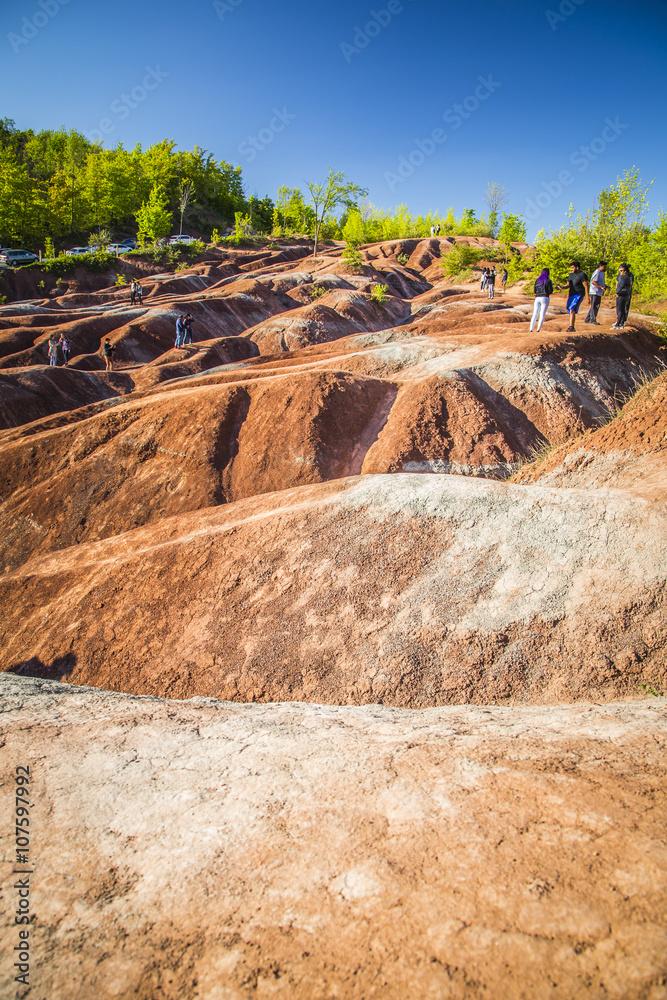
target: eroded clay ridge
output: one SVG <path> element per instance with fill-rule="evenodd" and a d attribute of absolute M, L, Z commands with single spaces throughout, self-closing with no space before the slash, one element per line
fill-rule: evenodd
<path fill-rule="evenodd" d="M 33 905 L 38 916 L 30 982 L 35 995 L 73 1000 L 181 1000 L 185 997 L 236 1000 L 268 996 L 284 1000 L 444 997 L 454 1000 L 550 998 L 561 1000 L 657 998 L 664 994 L 664 957 L 667 950 L 667 859 L 664 848 L 667 718 L 663 699 L 602 705 L 497 708 L 451 707 L 416 713 L 378 706 L 232 705 L 201 700 L 183 703 L 134 698 L 7 675 L 0 680 L 4 743 L 0 792 L 5 816 L 14 809 L 16 760 L 32 766 L 31 813 L 39 854 Z M 3 955 L 11 954 L 17 939 L 10 906 L 0 916 Z M 0 989 L 4 997 L 14 995 L 10 962 L 4 962 Z"/>
<path fill-rule="evenodd" d="M 141 309 L 129 310 L 119 290 L 81 292 L 4 307 L 2 387 L 7 428 L 0 433 L 0 561 L 4 615 L 0 630 L 3 668 L 139 693 L 216 696 L 244 700 L 379 701 L 412 707 L 462 701 L 547 700 L 627 695 L 659 682 L 665 667 L 665 446 L 660 393 L 642 397 L 633 432 L 622 421 L 594 431 L 637 378 L 660 369 L 658 339 L 639 319 L 621 335 L 603 328 L 570 336 L 557 299 L 541 335 L 528 333 L 529 300 L 518 292 L 490 301 L 471 285 L 453 286 L 443 279 L 439 259 L 451 242 L 401 241 L 367 248 L 365 274 L 354 275 L 338 254 L 306 260 L 302 251 L 201 266 L 188 274 L 154 276 Z M 63 319 L 71 339 L 94 349 L 110 334 L 125 367 L 106 374 L 96 353 L 76 354 L 73 370 L 30 365 Z M 542 479 L 501 482 L 533 448 L 585 429 L 576 461 L 564 453 L 560 472 L 549 464 Z M 187 309 L 195 315 L 196 344 L 183 352 L 170 348 L 174 315 Z M 385 304 L 371 297 L 378 282 L 390 289 Z M 592 460 L 588 445 L 607 456 Z"/>

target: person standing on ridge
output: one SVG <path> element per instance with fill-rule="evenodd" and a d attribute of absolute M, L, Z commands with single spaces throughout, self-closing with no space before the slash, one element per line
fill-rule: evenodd
<path fill-rule="evenodd" d="M 64 361 L 64 366 L 68 366 L 71 348 L 70 341 L 65 336 L 61 334 L 59 344 L 61 350 L 63 355 Z"/>
<path fill-rule="evenodd" d="M 480 291 L 483 291 L 486 287 L 489 271 L 489 269 L 485 267 L 482 272 L 481 284 Z"/>
<path fill-rule="evenodd" d="M 610 329 L 624 329 L 628 316 L 632 294 L 634 278 L 630 271 L 629 265 L 625 263 L 621 265 L 617 280 L 616 293 L 616 301 L 617 321 Z"/>
<path fill-rule="evenodd" d="M 136 288 L 136 283 L 135 279 L 133 279 L 130 286 L 130 304 L 133 305 L 135 304 Z"/>
<path fill-rule="evenodd" d="M 585 323 L 589 324 L 600 325 L 597 320 L 597 316 L 600 306 L 602 298 L 606 291 L 606 284 L 605 273 L 607 266 L 607 261 L 600 261 L 591 278 L 589 299 L 590 297 L 590 308 L 585 320 Z"/>
<path fill-rule="evenodd" d="M 183 346 L 187 342 L 189 337 L 189 342 L 192 346 L 193 340 L 192 332 L 193 320 L 192 315 L 188 313 L 185 318 L 183 322 L 184 329 Z"/>
<path fill-rule="evenodd" d="M 501 280 L 503 293 L 506 291 L 507 282 L 508 278 L 508 271 L 506 267 L 505 267 L 502 272 Z"/>
<path fill-rule="evenodd" d="M 433 225 L 431 225 L 430 230 L 430 234 L 431 238 L 434 238 L 435 236 L 435 226 Z"/>
<path fill-rule="evenodd" d="M 494 268 L 489 271 L 487 276 L 488 298 L 493 300 L 495 292 L 495 283 L 497 274 L 495 268 Z"/>
<path fill-rule="evenodd" d="M 183 345 L 185 335 L 184 318 L 183 316 L 179 314 L 176 320 L 176 333 L 175 348 L 180 349 Z"/>
<path fill-rule="evenodd" d="M 142 305 L 142 301 L 143 291 L 141 283 L 138 279 L 136 282 L 135 291 L 140 305 Z"/>
<path fill-rule="evenodd" d="M 535 301 L 533 314 L 530 323 L 530 332 L 532 333 L 537 321 L 537 333 L 541 330 L 550 301 L 550 297 L 553 292 L 553 284 L 550 278 L 550 272 L 548 268 L 544 268 L 540 275 L 535 282 L 534 287 Z"/>
<path fill-rule="evenodd" d="M 570 317 L 570 325 L 565 332 L 575 332 L 575 320 L 581 304 L 588 292 L 588 276 L 580 269 L 580 262 L 575 260 L 570 264 L 571 272 L 567 279 L 569 291 L 566 307 Z"/>
<path fill-rule="evenodd" d="M 106 371 L 113 371 L 113 354 L 116 348 L 111 343 L 109 338 L 107 337 L 103 346 L 103 353 L 105 361 L 105 365 Z"/>
<path fill-rule="evenodd" d="M 49 339 L 48 350 L 49 366 L 57 366 L 58 346 L 58 342 L 54 335 Z"/>
<path fill-rule="evenodd" d="M 441 227 L 439 223 L 438 223 L 436 227 L 436 237 L 438 237 L 439 238 L 441 230 Z"/>

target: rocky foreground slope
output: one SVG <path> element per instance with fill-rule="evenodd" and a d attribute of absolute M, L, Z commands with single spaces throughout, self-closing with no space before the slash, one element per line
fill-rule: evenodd
<path fill-rule="evenodd" d="M 184 1000 L 379 998 L 383 1000 L 483 1000 L 664 1000 L 666 993 L 667 852 L 664 845 L 667 726 L 664 700 L 564 707 L 450 707 L 413 712 L 381 706 L 249 705 L 140 699 L 6 675 L 0 681 L 3 736 L 3 815 L 13 808 L 14 766 L 19 760 L 32 769 L 34 959 L 30 994 L 61 1000 Z M 0 923 L 4 956 L 15 944 L 16 928 L 5 915 Z M 1 995 L 15 996 L 8 963 L 1 963 Z M 14 897 L 4 862 L 5 897 Z"/>

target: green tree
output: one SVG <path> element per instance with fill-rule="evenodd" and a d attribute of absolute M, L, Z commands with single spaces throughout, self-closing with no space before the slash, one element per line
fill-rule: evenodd
<path fill-rule="evenodd" d="M 327 179 L 323 183 L 317 184 L 312 182 L 308 183 L 314 214 L 314 249 L 313 256 L 317 255 L 318 242 L 323 220 L 336 206 L 345 205 L 350 211 L 357 207 L 356 201 L 360 197 L 368 194 L 368 190 L 346 180 L 343 172 L 337 172 L 330 169 Z"/>
<path fill-rule="evenodd" d="M 172 223 L 172 214 L 168 209 L 168 204 L 165 192 L 161 185 L 156 185 L 151 189 L 148 201 L 143 203 L 141 207 L 135 214 L 138 227 L 138 239 L 140 244 L 167 236 L 170 231 Z"/>
<path fill-rule="evenodd" d="M 525 221 L 522 216 L 513 214 L 507 214 L 503 213 L 501 226 L 497 237 L 499 241 L 506 245 L 516 242 L 522 243 L 525 242 L 527 231 L 527 226 Z"/>

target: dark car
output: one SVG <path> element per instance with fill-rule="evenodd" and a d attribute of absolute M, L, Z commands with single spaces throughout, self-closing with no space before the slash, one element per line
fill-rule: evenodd
<path fill-rule="evenodd" d="M 120 241 L 123 245 L 127 246 L 130 249 L 135 249 L 138 244 L 136 239 L 129 238 L 124 240 Z"/>
<path fill-rule="evenodd" d="M 25 250 L 5 250 L 0 253 L 0 263 L 10 266 L 19 266 L 33 263 L 39 259 L 37 255 Z"/>

